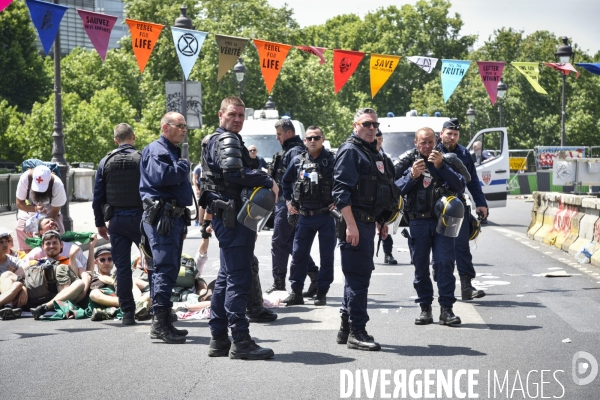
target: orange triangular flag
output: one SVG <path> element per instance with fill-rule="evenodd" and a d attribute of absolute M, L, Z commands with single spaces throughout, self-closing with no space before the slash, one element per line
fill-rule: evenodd
<path fill-rule="evenodd" d="M 336 94 L 338 93 L 355 71 L 358 65 L 364 56 L 364 53 L 360 52 L 343 50 L 336 50 L 334 52 L 333 66 L 334 70 L 334 89 Z"/>
<path fill-rule="evenodd" d="M 263 40 L 253 39 L 255 45 L 259 54 L 261 69 L 262 73 L 268 93 L 272 93 L 272 89 L 278 76 L 289 51 L 292 46 L 290 45 L 264 41 Z"/>
<path fill-rule="evenodd" d="M 140 69 L 141 73 L 143 73 L 146 65 L 159 37 L 164 25 L 162 25 L 125 18 L 126 21 L 130 29 L 132 37 L 132 48 Z"/>
<path fill-rule="evenodd" d="M 372 98 L 374 97 L 381 88 L 387 81 L 396 68 L 400 60 L 400 56 L 376 54 L 371 54 L 370 67 L 370 78 Z"/>

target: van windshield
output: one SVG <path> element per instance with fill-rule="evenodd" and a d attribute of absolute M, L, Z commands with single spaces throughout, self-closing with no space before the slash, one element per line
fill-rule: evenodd
<path fill-rule="evenodd" d="M 242 135 L 246 147 L 252 145 L 256 146 L 258 151 L 258 155 L 265 159 L 267 163 L 271 162 L 273 155 L 281 150 L 281 146 L 277 140 L 275 135 L 248 135 L 246 136 Z"/>
<path fill-rule="evenodd" d="M 414 142 L 415 132 L 384 132 L 383 135 L 384 140 L 383 141 L 382 147 L 386 153 L 392 157 L 396 157 L 402 154 L 408 150 L 415 148 Z"/>

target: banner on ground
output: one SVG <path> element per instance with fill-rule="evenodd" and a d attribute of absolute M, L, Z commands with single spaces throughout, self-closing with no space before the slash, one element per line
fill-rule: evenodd
<path fill-rule="evenodd" d="M 280 72 L 288 53 L 292 46 L 289 45 L 255 39 L 252 39 L 257 49 L 262 73 L 268 93 L 271 94 L 274 85 Z"/>
<path fill-rule="evenodd" d="M 399 62 L 401 57 L 397 56 L 377 54 L 371 54 L 370 67 L 370 76 L 371 94 L 373 98 L 387 81 L 396 68 Z"/>
<path fill-rule="evenodd" d="M 570 63 L 549 63 L 545 62 L 544 64 L 549 67 L 558 71 L 563 74 L 568 76 L 571 72 L 575 72 L 576 74 L 576 78 L 578 78 L 580 74 Z"/>
<path fill-rule="evenodd" d="M 493 106 L 497 99 L 497 86 L 501 79 L 505 63 L 503 62 L 482 61 L 478 61 L 477 63 L 479 67 L 480 76 L 490 99 Z"/>
<path fill-rule="evenodd" d="M 220 81 L 222 78 L 237 61 L 241 56 L 247 44 L 249 39 L 239 37 L 219 35 L 215 35 L 215 39 L 219 50 L 219 57 L 218 76 L 217 80 Z"/>
<path fill-rule="evenodd" d="M 51 3 L 35 0 L 26 0 L 26 4 L 29 8 L 31 19 L 38 32 L 40 40 L 42 43 L 45 53 L 48 54 L 58 32 L 61 21 L 68 7 Z"/>
<path fill-rule="evenodd" d="M 467 60 L 454 60 L 442 59 L 442 73 L 441 78 L 444 101 L 445 103 L 453 93 L 458 85 L 461 81 L 469 68 L 471 62 Z"/>
<path fill-rule="evenodd" d="M 128 25 L 129 26 L 132 38 L 132 47 L 141 73 L 143 73 L 146 65 L 155 46 L 161 32 L 165 25 L 163 25 L 126 18 L 125 20 Z"/>
<path fill-rule="evenodd" d="M 192 69 L 198 57 L 201 48 L 208 33 L 199 31 L 179 28 L 175 27 L 171 27 L 175 47 L 184 75 L 186 80 L 188 79 Z"/>
<path fill-rule="evenodd" d="M 324 53 L 327 49 L 322 47 L 308 46 L 294 46 L 298 49 L 307 53 L 312 54 L 316 56 L 320 59 L 320 65 L 324 64 L 326 61 L 324 57 Z"/>
<path fill-rule="evenodd" d="M 438 59 L 436 58 L 416 56 L 410 56 L 412 57 L 407 57 L 407 58 L 410 62 L 415 64 L 428 73 L 430 73 L 433 71 L 437 64 Z"/>
<path fill-rule="evenodd" d="M 578 63 L 575 65 L 583 67 L 585 69 L 589 72 L 598 75 L 600 75 L 600 63 Z"/>
<path fill-rule="evenodd" d="M 0 0 L 0 12 L 2 11 L 11 4 L 13 0 Z"/>
<path fill-rule="evenodd" d="M 79 9 L 77 11 L 82 21 L 84 29 L 94 47 L 103 61 L 105 60 L 111 33 L 118 17 Z"/>
<path fill-rule="evenodd" d="M 334 90 L 336 94 L 338 93 L 355 71 L 365 54 L 364 52 L 351 51 L 335 49 L 334 52 L 333 64 L 334 80 Z"/>
<path fill-rule="evenodd" d="M 539 77 L 540 73 L 539 68 L 539 63 L 535 62 L 510 62 L 519 72 L 525 76 L 528 81 L 536 91 L 541 94 L 548 94 L 545 90 L 539 83 Z"/>

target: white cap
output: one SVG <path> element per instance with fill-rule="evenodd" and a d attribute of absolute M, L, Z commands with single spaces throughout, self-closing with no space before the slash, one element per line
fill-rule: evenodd
<path fill-rule="evenodd" d="M 11 231 L 3 227 L 0 227 L 0 239 L 10 236 L 11 232 Z"/>
<path fill-rule="evenodd" d="M 35 167 L 33 171 L 32 190 L 41 193 L 46 192 L 47 189 L 50 182 L 51 176 L 51 172 L 49 168 L 43 165 L 38 165 L 40 166 Z"/>

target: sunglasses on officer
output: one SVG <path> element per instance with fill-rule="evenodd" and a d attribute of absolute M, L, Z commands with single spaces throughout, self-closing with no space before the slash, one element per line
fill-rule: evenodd
<path fill-rule="evenodd" d="M 318 141 L 322 139 L 322 136 L 312 136 L 308 137 L 305 137 L 306 140 L 311 142 L 314 141 Z"/>
<path fill-rule="evenodd" d="M 380 124 L 379 122 L 369 121 L 366 121 L 362 122 L 357 122 L 357 124 L 361 125 L 365 128 L 369 128 L 372 127 L 377 128 L 381 125 Z"/>
<path fill-rule="evenodd" d="M 181 130 L 186 130 L 188 129 L 188 125 L 184 124 L 178 124 L 170 123 L 166 123 L 169 125 L 174 126 Z"/>

